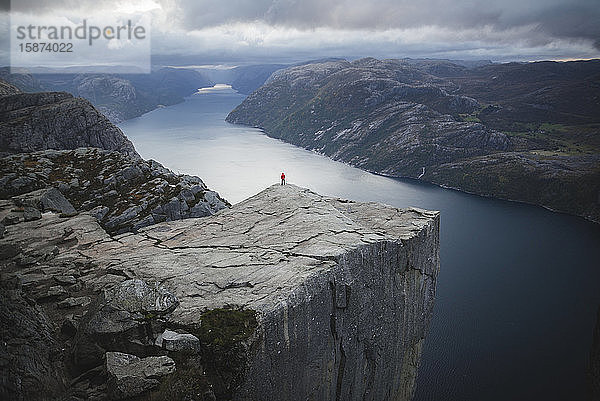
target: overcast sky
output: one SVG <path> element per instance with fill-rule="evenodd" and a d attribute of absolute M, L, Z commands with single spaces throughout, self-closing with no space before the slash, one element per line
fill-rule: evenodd
<path fill-rule="evenodd" d="M 188 62 L 211 64 L 251 62 L 285 62 L 324 57 L 346 57 L 411 58 L 488 59 L 495 61 L 526 61 L 546 59 L 600 58 L 600 0 L 441 0 L 153 0 L 129 1 L 105 0 L 84 1 L 80 0 L 14 0 L 12 12 L 32 12 L 38 15 L 50 13 L 59 15 L 63 12 L 76 13 L 82 18 L 107 10 L 144 11 L 152 13 L 152 55 L 170 55 L 174 61 L 182 54 Z M 1 0 L 0 29 L 4 29 L 1 39 L 1 61 L 7 65 L 9 1 Z"/>

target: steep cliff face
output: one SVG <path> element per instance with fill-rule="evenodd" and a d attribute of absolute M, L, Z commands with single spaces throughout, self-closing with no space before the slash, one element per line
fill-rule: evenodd
<path fill-rule="evenodd" d="M 324 244 L 310 243 L 302 246 L 301 254 L 331 261 L 331 266 L 321 274 L 310 276 L 286 298 L 274 304 L 267 304 L 259 327 L 258 352 L 252 357 L 246 381 L 237 393 L 237 399 L 292 400 L 411 400 L 423 344 L 432 312 L 436 279 L 439 267 L 438 214 L 414 209 L 401 211 L 379 205 L 327 199 L 325 203 L 334 209 L 347 226 L 341 227 L 324 217 L 331 233 L 323 235 Z M 352 236 L 360 240 L 355 244 Z"/>
<path fill-rule="evenodd" d="M 114 150 L 135 158 L 140 158 L 132 144 L 121 131 L 99 112 L 86 100 L 74 97 L 68 93 L 58 92 L 43 92 L 39 93 L 23 93 L 8 95 L 0 98 L 0 155 L 50 149 L 74 149 L 80 147 L 90 146 L 110 150 Z"/>
<path fill-rule="evenodd" d="M 600 151 L 598 86 L 588 84 L 598 80 L 599 62 L 517 64 L 484 66 L 473 69 L 447 62 L 396 60 L 377 60 L 369 58 L 355 61 L 333 61 L 293 67 L 276 71 L 265 84 L 250 95 L 227 117 L 227 121 L 263 128 L 268 135 L 349 163 L 360 168 L 391 176 L 416 178 L 474 193 L 539 204 L 600 221 Z M 557 188 L 567 185 L 561 193 Z"/>
<path fill-rule="evenodd" d="M 115 360 L 115 351 L 144 357 L 164 354 L 178 365 L 174 374 L 171 368 L 161 382 L 141 377 L 135 390 L 158 399 L 182 399 L 193 394 L 200 399 L 273 400 L 408 400 L 412 396 L 421 347 L 432 312 L 439 261 L 439 213 L 415 209 L 398 209 L 374 203 L 359 203 L 323 197 L 292 185 L 275 186 L 212 217 L 157 224 L 136 233 L 110 237 L 86 214 L 65 218 L 46 213 L 39 219 L 8 226 L 0 248 L 8 253 L 4 259 L 3 281 L 17 278 L 28 285 L 21 290 L 39 303 L 43 313 L 72 334 L 60 338 L 62 350 L 54 357 L 71 366 L 71 375 L 86 371 L 62 391 L 68 394 L 93 394 L 100 400 L 108 387 L 119 390 L 119 370 L 101 359 Z M 40 399 L 36 385 L 18 390 L 32 399 Z M 7 377 L 22 380 L 20 367 L 1 365 L 0 369 L 18 372 Z M 10 355 L 19 352 L 14 340 L 6 351 Z M 156 360 L 121 357 L 139 364 Z M 8 213 L 12 206 L 4 202 L 1 213 Z M 56 304 L 60 305 L 66 313 L 56 314 Z M 127 300 L 132 296 L 144 297 L 133 303 Z M 161 283 L 159 288 L 143 283 Z M 44 267 L 34 264 L 42 259 Z"/>

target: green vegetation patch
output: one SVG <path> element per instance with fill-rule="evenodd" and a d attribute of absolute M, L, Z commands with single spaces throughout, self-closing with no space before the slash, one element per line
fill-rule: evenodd
<path fill-rule="evenodd" d="M 256 311 L 230 308 L 218 308 L 202 313 L 200 328 L 190 331 L 200 339 L 202 346 L 201 358 L 205 376 L 218 400 L 227 400 L 232 398 L 236 390 L 243 381 L 244 374 L 246 369 L 251 345 L 248 341 L 252 336 L 258 325 Z"/>
<path fill-rule="evenodd" d="M 461 121 L 466 122 L 474 122 L 481 123 L 481 120 L 479 119 L 478 114 L 479 112 L 475 113 L 469 114 L 459 114 L 459 117 Z"/>
<path fill-rule="evenodd" d="M 150 394 L 150 401 L 179 401 L 183 400 L 196 401 L 213 400 L 212 395 L 211 386 L 206 377 L 200 368 L 183 368 L 177 367 L 177 370 L 162 381 L 161 385 L 157 391 Z"/>
<path fill-rule="evenodd" d="M 198 332 L 199 337 L 203 344 L 227 347 L 232 345 L 238 342 L 247 340 L 254 332 L 258 324 L 256 318 L 256 312 L 252 310 L 241 310 L 216 308 L 203 313 L 201 316 L 201 325 Z"/>

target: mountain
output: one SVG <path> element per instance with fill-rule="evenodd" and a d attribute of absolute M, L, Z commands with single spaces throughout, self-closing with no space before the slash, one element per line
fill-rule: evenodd
<path fill-rule="evenodd" d="M 255 65 L 235 67 L 231 72 L 232 76 L 231 84 L 232 88 L 243 94 L 249 94 L 260 87 L 270 76 L 274 72 L 280 69 L 288 67 L 290 65 L 278 64 L 266 64 L 262 65 Z"/>
<path fill-rule="evenodd" d="M 94 108 L 90 102 L 84 99 L 74 97 L 69 93 L 57 92 L 22 93 L 12 86 L 12 91 L 4 89 L 5 95 L 0 97 L 0 155 L 50 149 L 74 149 L 80 147 L 91 146 L 109 150 L 114 150 L 135 158 L 140 158 L 132 144 L 126 137 L 119 128 L 114 125 L 103 115 Z M 10 84 L 2 83 L 0 88 L 10 88 Z"/>
<path fill-rule="evenodd" d="M 0 71 L 0 78 L 27 92 L 52 91 L 64 91 L 76 96 L 88 99 L 93 105 L 113 122 L 119 122 L 139 116 L 160 106 L 167 106 L 182 102 L 184 98 L 196 92 L 198 88 L 212 86 L 213 82 L 204 75 L 196 71 L 188 69 L 163 67 L 154 70 L 149 74 L 38 74 L 32 75 L 25 72 L 18 74 L 10 74 L 7 68 Z"/>
<path fill-rule="evenodd" d="M 154 161 L 143 161 L 126 136 L 88 101 L 64 92 L 23 93 L 10 84 L 0 81 L 0 157 L 0 199 L 18 199 L 19 212 L 1 221 L 0 226 L 28 219 L 25 207 L 32 207 L 32 217 L 37 216 L 35 208 L 44 209 L 44 204 L 61 205 L 58 209 L 64 213 L 90 212 L 110 234 L 133 231 L 158 222 L 213 215 L 230 204 L 215 192 L 209 190 L 200 178 L 176 174 Z"/>
<path fill-rule="evenodd" d="M 517 63 L 484 65 L 473 68 L 443 60 L 379 60 L 368 58 L 350 62 L 343 60 L 297 66 L 274 72 L 264 85 L 250 95 L 227 117 L 226 121 L 260 127 L 270 136 L 316 151 L 366 170 L 397 177 L 412 177 L 478 194 L 532 203 L 583 216 L 596 221 L 600 221 L 600 61 L 559 63 L 549 62 L 522 64 Z"/>
<path fill-rule="evenodd" d="M 230 83 L 234 89 L 243 94 L 250 94 L 263 85 L 272 74 L 276 71 L 290 67 L 322 62 L 340 60 L 336 58 L 328 58 L 326 59 L 313 60 L 292 64 L 261 64 L 236 67 L 230 70 L 230 74 L 226 83 Z"/>
<path fill-rule="evenodd" d="M 439 213 L 415 208 L 399 209 L 390 206 L 324 197 L 294 185 L 274 185 L 233 207 L 204 185 L 201 178 L 175 174 L 156 162 L 142 160 L 124 134 L 87 101 L 64 92 L 21 93 L 16 87 L 0 81 L 0 128 L 4 157 L 0 157 L 0 367 L 0 400 L 224 400 L 240 399 L 273 401 L 283 399 L 343 400 L 384 399 L 410 400 L 413 396 L 422 348 L 432 317 L 439 263 Z"/>

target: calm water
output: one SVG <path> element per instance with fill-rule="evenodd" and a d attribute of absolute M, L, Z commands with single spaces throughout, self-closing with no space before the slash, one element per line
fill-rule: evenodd
<path fill-rule="evenodd" d="M 285 171 L 289 182 L 326 194 L 362 201 L 377 201 L 400 207 L 415 206 L 441 211 L 441 271 L 438 281 L 435 313 L 424 351 L 415 400 L 584 400 L 585 367 L 590 347 L 596 312 L 600 302 L 600 227 L 578 218 L 550 212 L 541 208 L 473 196 L 409 180 L 396 180 L 370 174 L 304 150 L 267 137 L 258 130 L 229 124 L 224 121 L 226 114 L 243 100 L 243 96 L 226 89 L 200 92 L 181 104 L 155 111 L 120 125 L 144 158 L 153 158 L 176 171 L 200 176 L 209 186 L 234 203 L 254 194 L 277 181 L 281 171 Z"/>

